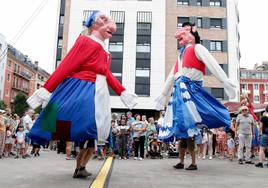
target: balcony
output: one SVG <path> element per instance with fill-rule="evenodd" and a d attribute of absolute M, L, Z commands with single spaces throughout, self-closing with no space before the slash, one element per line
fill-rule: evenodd
<path fill-rule="evenodd" d="M 13 73 L 18 76 L 19 76 L 27 80 L 31 80 L 31 75 L 30 74 L 23 71 L 19 71 L 21 72 L 14 70 L 14 72 Z"/>
<path fill-rule="evenodd" d="M 18 85 L 12 84 L 12 89 L 23 92 L 24 93 L 28 95 L 29 93 L 29 89 L 24 87 L 19 87 Z"/>
<path fill-rule="evenodd" d="M 250 94 L 252 92 L 250 90 L 242 89 L 242 94 Z"/>

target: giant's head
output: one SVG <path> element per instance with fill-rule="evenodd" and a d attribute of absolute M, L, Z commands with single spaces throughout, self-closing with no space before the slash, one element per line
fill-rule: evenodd
<path fill-rule="evenodd" d="M 191 33 L 191 28 L 189 27 L 182 27 L 184 28 L 180 28 L 176 31 L 175 36 L 175 38 L 178 39 L 178 42 L 180 46 L 185 46 L 189 44 L 193 44 L 195 43 L 195 39 L 193 35 Z"/>
<path fill-rule="evenodd" d="M 113 33 L 116 32 L 116 25 L 115 23 L 110 16 L 110 15 L 103 13 L 99 11 L 93 11 L 84 24 L 84 26 L 90 29 L 92 34 L 93 32 L 99 39 L 103 40 L 111 38 Z"/>

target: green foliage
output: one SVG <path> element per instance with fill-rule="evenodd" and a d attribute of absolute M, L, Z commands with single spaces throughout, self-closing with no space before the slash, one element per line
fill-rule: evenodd
<path fill-rule="evenodd" d="M 42 105 L 41 105 L 35 109 L 35 113 L 40 114 L 40 113 L 42 110 Z"/>
<path fill-rule="evenodd" d="M 14 99 L 13 106 L 12 104 L 12 109 L 13 113 L 15 113 L 19 115 L 21 118 L 24 113 L 29 107 L 26 101 L 27 99 L 27 95 L 26 97 L 23 93 L 19 92 Z"/>
<path fill-rule="evenodd" d="M 1 101 L 0 99 L 0 109 L 5 110 L 7 106 L 2 99 Z"/>

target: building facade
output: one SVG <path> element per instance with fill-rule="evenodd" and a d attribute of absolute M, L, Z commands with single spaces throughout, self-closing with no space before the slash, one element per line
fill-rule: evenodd
<path fill-rule="evenodd" d="M 238 92 L 236 98 L 230 101 L 238 101 L 239 97 L 239 62 L 240 58 L 239 41 L 239 29 L 238 31 L 239 16 L 237 6 L 237 1 L 217 0 L 167 0 L 166 3 L 166 57 L 166 76 L 167 76 L 176 59 L 178 54 L 177 49 L 178 48 L 177 41 L 174 40 L 174 33 L 178 27 L 181 27 L 183 22 L 190 22 L 195 24 L 201 37 L 201 42 L 213 55 L 230 79 L 235 83 Z M 229 101 L 229 100 L 223 89 L 223 84 L 218 81 L 207 68 L 204 80 L 204 85 L 210 93 L 223 102 Z"/>
<path fill-rule="evenodd" d="M 8 45 L 7 58 L 6 62 L 5 77 L 6 78 L 4 84 L 4 94 L 3 99 L 5 103 L 9 107 L 11 106 L 17 94 L 20 92 L 27 96 L 31 96 L 38 86 L 40 87 L 48 77 L 49 75 L 48 73 L 44 73 L 42 72 L 46 72 L 40 68 L 29 59 L 28 56 L 23 54 L 11 45 Z"/>
<path fill-rule="evenodd" d="M 0 100 L 3 100 L 4 94 L 4 86 L 5 76 L 5 72 L 7 57 L 7 43 L 4 35 L 0 34 Z"/>
<path fill-rule="evenodd" d="M 111 53 L 113 58 L 111 66 L 112 72 L 130 93 L 135 93 L 139 96 L 138 105 L 134 108 L 139 109 L 154 110 L 155 103 L 154 100 L 160 94 L 165 78 L 165 26 L 165 1 L 154 0 L 150 1 L 127 0 L 123 1 L 115 0 L 116 1 L 93 0 L 89 1 L 85 0 L 78 0 L 74 1 L 68 0 L 63 0 L 61 3 L 61 8 L 59 12 L 60 16 L 59 23 L 58 52 L 58 56 L 56 65 L 59 64 L 61 59 L 72 46 L 83 29 L 83 23 L 93 10 L 100 10 L 111 15 L 115 21 L 117 26 L 117 31 L 110 40 L 106 42 L 107 47 Z M 119 97 L 110 90 L 111 95 L 111 105 L 113 109 L 126 109 Z M 60 31 L 62 26 L 64 31 Z"/>
<path fill-rule="evenodd" d="M 254 69 L 250 70 L 246 69 L 241 69 L 240 73 L 241 78 L 240 83 L 240 89 L 242 94 L 246 94 L 253 103 L 268 104 L 268 62 L 264 62 L 263 64 L 259 66 L 255 66 Z"/>
<path fill-rule="evenodd" d="M 110 14 L 116 22 L 118 30 L 108 42 L 107 40 L 107 46 L 113 57 L 111 68 L 113 73 L 130 92 L 135 93 L 139 96 L 137 109 L 155 110 L 155 98 L 161 93 L 165 80 L 176 60 L 178 53 L 178 46 L 174 36 L 176 29 L 181 26 L 183 22 L 189 21 L 195 23 L 201 36 L 202 44 L 209 49 L 227 75 L 232 79 L 239 90 L 239 63 L 240 56 L 239 43 L 239 33 L 238 26 L 239 18 L 236 0 L 232 1 L 222 0 L 93 0 L 89 1 L 85 0 L 60 0 L 59 21 L 55 67 L 59 64 L 61 60 L 72 46 L 82 30 L 83 23 L 93 10 L 100 10 Z M 218 81 L 208 70 L 204 79 L 205 87 L 217 98 L 223 102 L 229 100 L 223 89 L 223 84 Z M 118 96 L 117 98 L 111 90 L 112 99 L 111 103 L 113 109 L 126 109 Z M 232 101 L 238 101 L 239 92 L 238 90 L 237 98 Z"/>

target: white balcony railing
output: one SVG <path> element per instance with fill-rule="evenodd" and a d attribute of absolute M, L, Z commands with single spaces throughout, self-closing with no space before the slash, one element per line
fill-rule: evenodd
<path fill-rule="evenodd" d="M 250 94 L 252 92 L 250 90 L 242 89 L 242 94 Z"/>

